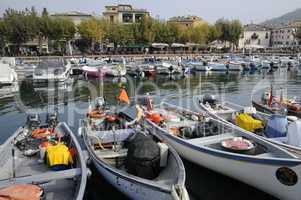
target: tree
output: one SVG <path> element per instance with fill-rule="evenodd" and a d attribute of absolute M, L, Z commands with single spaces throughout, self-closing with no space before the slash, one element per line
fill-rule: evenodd
<path fill-rule="evenodd" d="M 51 30 L 49 36 L 49 38 L 55 41 L 55 43 L 61 51 L 63 54 L 66 50 L 65 48 L 68 43 L 70 49 L 70 40 L 73 39 L 76 32 L 76 28 L 74 22 L 69 19 L 65 18 L 56 18 L 52 20 L 51 21 Z"/>
<path fill-rule="evenodd" d="M 10 43 L 14 44 L 16 48 L 14 49 L 15 53 L 19 53 L 19 50 L 22 43 L 25 43 L 35 38 L 38 34 L 39 30 L 38 21 L 38 17 L 36 12 L 34 8 L 29 9 L 25 9 L 24 11 L 19 11 L 12 9 L 7 9 L 4 14 L 3 17 L 4 24 L 6 28 L 6 32 L 5 36 Z"/>
<path fill-rule="evenodd" d="M 179 42 L 180 38 L 180 29 L 178 25 L 174 23 L 167 23 L 163 21 L 156 20 L 154 23 L 152 30 L 154 31 L 155 37 L 154 41 L 156 42 L 172 44 L 172 43 Z"/>
<path fill-rule="evenodd" d="M 241 35 L 243 31 L 243 27 L 239 20 L 234 20 L 230 22 L 229 29 L 229 42 L 230 42 L 236 46 L 237 47 L 240 36 Z"/>
<path fill-rule="evenodd" d="M 4 48 L 6 44 L 6 40 L 5 33 L 6 33 L 4 21 L 0 21 L 0 55 L 2 54 L 3 56 L 4 52 Z"/>
<path fill-rule="evenodd" d="M 208 38 L 209 28 L 208 24 L 200 24 L 194 27 L 190 27 L 192 28 L 190 35 L 190 42 L 196 43 L 199 44 L 204 44 L 202 45 L 206 44 Z"/>
<path fill-rule="evenodd" d="M 145 44 L 150 44 L 154 42 L 155 40 L 155 28 L 154 21 L 151 17 L 145 16 L 144 16 L 141 21 L 142 22 L 132 24 L 131 29 L 136 43 Z"/>
<path fill-rule="evenodd" d="M 90 47 L 94 47 L 94 44 L 102 41 L 104 37 L 106 29 L 105 21 L 96 19 L 97 18 L 91 18 L 80 23 L 78 27 L 78 31 L 82 38 L 86 39 L 84 40 L 90 43 L 89 45 Z"/>
<path fill-rule="evenodd" d="M 212 42 L 220 38 L 222 33 L 221 34 L 221 30 L 216 27 L 215 25 L 211 25 L 212 26 L 209 26 L 208 41 L 211 42 Z"/>
<path fill-rule="evenodd" d="M 44 8 L 42 12 L 42 16 L 41 16 L 39 25 L 40 27 L 39 26 L 40 31 L 40 35 L 46 38 L 50 37 L 51 35 L 51 30 L 52 24 L 51 24 L 52 22 L 48 14 L 48 12 L 46 8 Z"/>
<path fill-rule="evenodd" d="M 223 19 L 219 19 L 216 23 L 215 25 L 217 29 L 221 33 L 219 38 L 220 40 L 225 42 L 226 41 L 230 42 L 232 44 L 237 45 L 239 38 L 243 30 L 243 27 L 239 20 L 233 20 L 231 21 Z"/>

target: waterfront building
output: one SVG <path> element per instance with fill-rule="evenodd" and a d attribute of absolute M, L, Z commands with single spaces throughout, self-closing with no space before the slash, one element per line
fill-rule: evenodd
<path fill-rule="evenodd" d="M 51 17 L 54 18 L 65 18 L 69 19 L 74 22 L 75 25 L 79 25 L 82 21 L 92 18 L 92 15 L 90 14 L 85 13 L 76 11 L 72 11 L 68 12 L 58 13 L 51 14 Z"/>
<path fill-rule="evenodd" d="M 285 47 L 291 47 L 298 46 L 298 40 L 295 35 L 297 30 L 300 25 L 300 22 L 296 22 L 288 25 L 276 28 L 273 29 L 271 33 L 271 46 L 274 47 L 278 48 Z"/>
<path fill-rule="evenodd" d="M 126 5 L 118 4 L 120 5 L 105 6 L 105 10 L 103 13 L 104 18 L 108 20 L 113 23 L 116 23 L 129 24 L 141 21 L 144 16 L 149 16 L 150 14 L 147 10 L 143 9 L 138 9 L 134 8 L 130 5 Z"/>
<path fill-rule="evenodd" d="M 168 20 L 168 23 L 175 23 L 179 25 L 181 27 L 185 29 L 189 27 L 194 27 L 198 25 L 200 25 L 208 22 L 206 22 L 206 21 L 201 18 L 197 16 L 175 16 L 177 17 L 173 17 Z"/>
<path fill-rule="evenodd" d="M 262 49 L 270 47 L 271 37 L 271 29 L 268 28 L 264 26 L 253 24 L 249 24 L 244 26 L 244 31 L 241 36 L 239 40 L 239 43 L 238 48 L 241 49 Z"/>

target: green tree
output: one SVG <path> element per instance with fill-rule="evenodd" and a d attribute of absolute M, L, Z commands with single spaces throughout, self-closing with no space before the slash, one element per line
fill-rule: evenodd
<path fill-rule="evenodd" d="M 225 42 L 226 41 L 230 42 L 232 44 L 237 45 L 238 41 L 240 36 L 243 31 L 243 27 L 240 21 L 238 20 L 233 20 L 231 21 L 223 19 L 219 19 L 216 23 L 215 25 L 217 29 L 221 33 L 219 38 L 220 40 Z"/>
<path fill-rule="evenodd" d="M 65 18 L 56 18 L 50 21 L 52 26 L 49 36 L 50 40 L 54 40 L 55 44 L 61 51 L 63 54 L 66 50 L 66 47 L 68 43 L 70 49 L 70 40 L 73 39 L 76 32 L 76 28 L 74 22 L 69 19 Z"/>
<path fill-rule="evenodd" d="M 6 36 L 5 38 L 6 31 L 4 21 L 1 21 L 0 19 L 0 55 L 2 54 L 3 56 L 4 52 L 4 48 L 6 44 Z"/>
<path fill-rule="evenodd" d="M 212 42 L 220 38 L 222 33 L 221 34 L 221 30 L 218 29 L 215 25 L 211 25 L 212 26 L 209 26 L 208 41 L 211 42 Z"/>
<path fill-rule="evenodd" d="M 78 31 L 82 38 L 83 38 L 90 43 L 89 45 L 90 47 L 94 47 L 94 44 L 102 41 L 104 37 L 106 29 L 106 25 L 104 20 L 99 20 L 95 18 L 91 18 L 80 23 L 78 27 Z"/>
<path fill-rule="evenodd" d="M 154 42 L 155 40 L 155 27 L 154 20 L 150 17 L 146 16 L 142 18 L 141 22 L 132 24 L 131 27 L 134 38 L 136 43 L 145 44 L 150 44 Z"/>
<path fill-rule="evenodd" d="M 230 27 L 230 22 L 228 20 L 222 19 L 220 19 L 216 21 L 215 26 L 218 32 L 220 32 L 220 35 L 218 39 L 224 42 L 227 41 L 231 40 L 230 39 L 229 31 Z"/>
<path fill-rule="evenodd" d="M 39 20 L 36 12 L 34 8 L 29 9 L 25 9 L 24 11 L 19 11 L 12 9 L 7 9 L 4 14 L 3 17 L 4 24 L 6 28 L 6 33 L 5 35 L 8 41 L 9 42 L 15 45 L 16 48 L 13 51 L 18 54 L 21 44 L 25 43 L 33 39 L 38 35 L 39 31 L 38 20 Z"/>
<path fill-rule="evenodd" d="M 154 23 L 152 30 L 154 32 L 155 36 L 155 37 L 154 41 L 156 42 L 172 44 L 172 43 L 179 42 L 180 38 L 180 29 L 178 25 L 174 23 L 167 23 L 163 21 L 156 20 Z"/>
<path fill-rule="evenodd" d="M 51 35 L 52 22 L 50 16 L 49 18 L 48 12 L 46 8 L 44 8 L 42 12 L 42 16 L 41 16 L 39 25 L 40 35 L 46 38 L 50 37 Z"/>
<path fill-rule="evenodd" d="M 237 47 L 240 36 L 241 35 L 243 31 L 243 27 L 240 21 L 238 20 L 234 20 L 230 22 L 229 29 L 229 42 L 230 42 L 236 46 Z"/>

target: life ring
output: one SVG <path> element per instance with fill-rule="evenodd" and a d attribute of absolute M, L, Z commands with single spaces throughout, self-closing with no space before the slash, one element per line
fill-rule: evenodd
<path fill-rule="evenodd" d="M 89 113 L 88 114 L 88 115 L 90 118 L 99 119 L 103 117 L 104 117 L 104 113 L 100 111 L 96 110 L 98 111 L 93 111 Z"/>
<path fill-rule="evenodd" d="M 54 133 L 51 129 L 45 128 L 41 128 L 43 129 L 37 129 L 32 131 L 32 135 L 31 133 L 32 138 L 37 139 L 42 139 L 48 137 L 46 136 L 50 136 Z"/>

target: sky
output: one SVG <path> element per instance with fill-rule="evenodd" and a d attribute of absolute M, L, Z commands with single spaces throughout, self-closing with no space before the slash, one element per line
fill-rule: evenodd
<path fill-rule="evenodd" d="M 34 6 L 39 10 L 45 7 L 48 9 L 49 13 L 69 11 L 75 10 L 89 13 L 99 15 L 104 11 L 104 5 L 125 4 L 131 4 L 136 8 L 146 8 L 151 14 L 154 17 L 162 19 L 167 19 L 174 16 L 192 15 L 196 15 L 201 17 L 207 21 L 213 24 L 218 18 L 239 19 L 245 24 L 253 22 L 254 23 L 259 23 L 272 18 L 280 16 L 296 9 L 301 8 L 301 0 L 110 0 L 112 1 L 106 0 L 0 0 L 0 17 L 7 8 L 22 9 Z"/>

